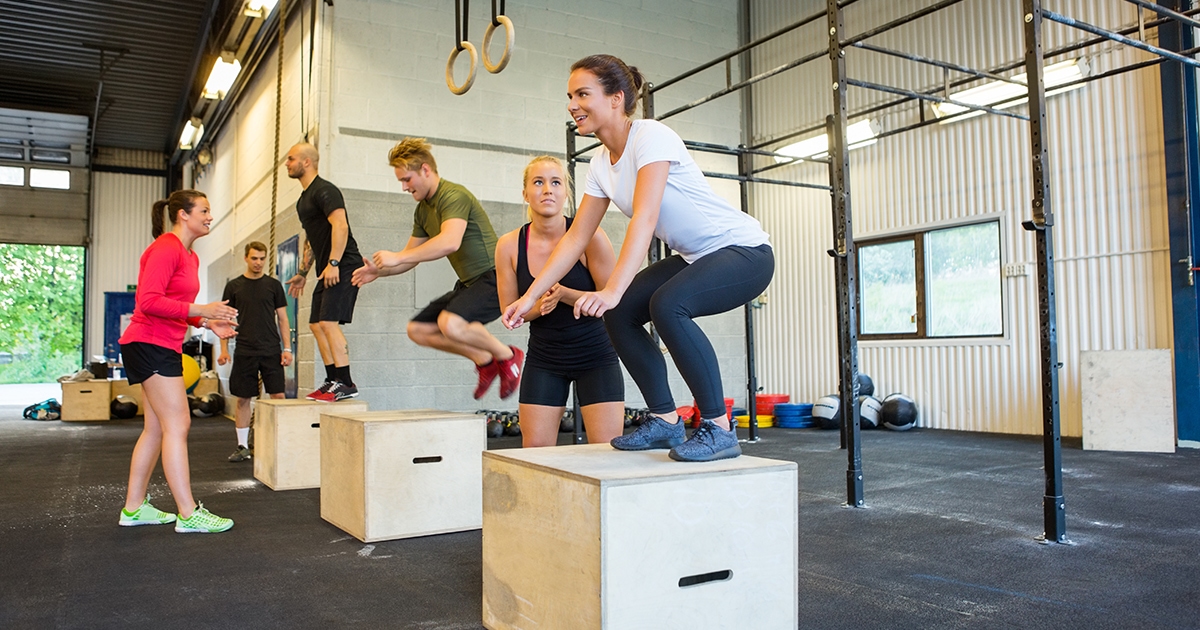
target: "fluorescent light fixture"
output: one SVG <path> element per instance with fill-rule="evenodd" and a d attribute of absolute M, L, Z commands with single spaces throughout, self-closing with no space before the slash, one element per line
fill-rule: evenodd
<path fill-rule="evenodd" d="M 241 65 L 232 52 L 225 51 L 215 62 L 203 90 L 202 97 L 209 99 L 222 99 L 234 83 L 241 69 Z"/>
<path fill-rule="evenodd" d="M 1012 76 L 1013 83 L 996 81 L 951 94 L 949 99 L 973 105 L 985 106 L 995 109 L 1006 109 L 1026 103 L 1028 99 L 1028 88 L 1022 84 L 1026 83 L 1026 74 Z M 1052 88 L 1079 81 L 1090 74 L 1090 67 L 1083 59 L 1075 59 L 1046 66 L 1043 71 L 1044 82 L 1048 97 L 1082 87 L 1083 83 L 1056 90 Z M 974 110 L 948 103 L 933 103 L 932 108 L 936 117 L 941 118 L 970 111 L 947 122 L 952 122 L 969 118 L 986 113 L 978 110 Z"/>
<path fill-rule="evenodd" d="M 277 0 L 247 0 L 244 6 L 244 14 L 249 17 L 264 18 L 271 13 L 277 3 Z"/>
<path fill-rule="evenodd" d="M 813 159 L 822 159 L 828 155 L 829 142 L 827 134 L 822 134 L 781 148 L 775 152 L 787 157 L 776 157 L 776 162 L 787 162 L 790 158 Z M 867 119 L 847 126 L 847 135 L 848 145 L 850 149 L 868 146 L 877 142 L 876 135 L 880 132 L 878 121 Z"/>
<path fill-rule="evenodd" d="M 179 148 L 182 150 L 190 150 L 197 144 L 203 136 L 204 128 L 199 118 L 192 117 L 187 123 L 184 128 L 179 140 Z"/>

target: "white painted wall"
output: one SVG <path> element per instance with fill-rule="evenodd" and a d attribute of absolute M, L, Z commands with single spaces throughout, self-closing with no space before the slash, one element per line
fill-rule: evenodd
<path fill-rule="evenodd" d="M 484 204 L 499 232 L 519 226 L 521 170 L 533 154 L 565 152 L 566 82 L 571 62 L 598 51 L 615 54 L 641 69 L 653 81 L 666 79 L 737 47 L 737 0 L 634 2 L 626 0 L 511 3 L 508 14 L 516 26 L 516 49 L 506 70 L 494 76 L 480 68 L 474 87 L 464 96 L 452 96 L 443 81 L 446 60 L 453 46 L 453 5 L 412 0 L 340 0 L 333 8 L 320 3 L 313 85 L 299 67 L 308 58 L 306 38 L 301 52 L 300 22 L 293 18 L 286 33 L 281 152 L 309 130 L 322 153 L 321 174 L 344 190 L 351 224 L 363 252 L 400 248 L 410 232 L 414 201 L 402 192 L 386 159 L 387 150 L 406 134 L 431 138 L 442 177 L 468 186 Z M 478 402 L 469 398 L 474 378 L 470 362 L 417 347 L 403 334 L 406 321 L 431 298 L 449 289 L 454 279 L 447 263 L 425 264 L 406 276 L 384 280 L 361 291 L 354 323 L 346 326 L 355 378 L 370 404 L 379 409 L 434 405 L 448 409 L 515 408 L 515 399 L 501 402 L 492 395 Z M 279 179 L 278 218 L 292 218 L 299 186 L 272 164 L 276 72 L 273 56 L 252 80 L 231 121 L 216 140 L 212 165 L 195 182 L 209 194 L 219 218 L 211 235 L 196 244 L 205 265 L 230 256 L 269 220 L 271 173 Z M 669 123 L 687 139 L 731 145 L 740 142 L 740 105 L 734 95 L 671 119 Z M 722 360 L 727 393 L 744 402 L 744 346 L 740 311 L 704 320 Z M 723 88 L 725 74 L 721 66 L 662 92 L 657 105 L 660 113 Z M 312 335 L 301 329 L 299 374 L 303 386 L 314 382 Z M 217 298 L 229 271 L 225 263 L 210 269 L 201 295 Z M 490 7 L 477 5 L 469 23 L 470 40 L 480 47 Z M 696 155 L 704 169 L 733 172 L 733 160 Z M 626 222 L 614 209 L 604 226 L 618 243 Z M 509 333 L 497 324 L 490 326 L 503 340 L 524 346 L 525 331 Z M 718 192 L 737 204 L 737 186 L 714 180 Z M 305 76 L 306 122 L 299 120 L 300 76 Z M 676 374 L 673 382 L 680 405 L 691 399 Z M 627 382 L 628 405 L 641 406 L 640 394 Z M 307 298 L 302 302 L 301 321 L 307 321 Z"/>

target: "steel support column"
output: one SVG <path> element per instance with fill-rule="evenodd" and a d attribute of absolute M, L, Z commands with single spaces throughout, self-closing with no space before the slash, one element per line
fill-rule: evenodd
<path fill-rule="evenodd" d="M 1034 232 L 1037 249 L 1040 363 L 1043 427 L 1045 490 L 1043 500 L 1044 542 L 1067 543 L 1065 503 L 1063 495 L 1060 432 L 1058 344 L 1056 326 L 1056 306 L 1053 237 L 1053 215 L 1051 205 L 1047 141 L 1044 134 L 1046 101 L 1043 70 L 1044 62 L 1042 44 L 1042 0 L 1022 0 L 1026 68 L 1029 91 L 1029 112 L 1033 184 L 1032 219 L 1023 223 L 1025 229 Z"/>
<path fill-rule="evenodd" d="M 837 0 L 827 0 L 828 32 L 828 52 L 831 63 L 833 102 L 833 114 L 828 120 L 828 127 L 834 246 L 830 251 L 835 261 L 837 294 L 839 369 L 839 390 L 843 420 L 842 433 L 848 457 L 847 482 L 847 506 L 865 507 L 860 436 L 857 375 L 858 371 L 857 332 L 857 256 L 853 241 L 851 203 L 849 185 L 847 78 L 845 55 L 841 40 L 844 29 L 843 15 Z"/>

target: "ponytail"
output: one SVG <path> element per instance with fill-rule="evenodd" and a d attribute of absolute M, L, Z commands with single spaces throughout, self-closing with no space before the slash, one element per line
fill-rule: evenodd
<path fill-rule="evenodd" d="M 586 57 L 574 63 L 571 67 L 572 72 L 579 69 L 587 70 L 596 76 L 603 89 L 606 96 L 611 96 L 619 92 L 624 94 L 624 114 L 631 117 L 636 110 L 641 92 L 646 83 L 645 76 L 634 66 L 627 65 L 620 59 L 614 56 L 605 54 L 598 54 Z"/>
<path fill-rule="evenodd" d="M 167 227 L 164 218 L 164 210 L 169 211 L 171 215 L 171 227 L 178 221 L 180 209 L 189 214 L 197 198 L 207 198 L 204 193 L 197 190 L 185 189 L 172 193 L 169 198 L 156 201 L 152 206 L 151 219 L 152 237 L 156 239 L 166 231 Z"/>

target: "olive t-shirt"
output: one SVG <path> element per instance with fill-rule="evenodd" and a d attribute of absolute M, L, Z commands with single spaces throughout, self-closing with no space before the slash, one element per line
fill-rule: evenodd
<path fill-rule="evenodd" d="M 441 179 L 436 192 L 432 197 L 418 203 L 414 216 L 413 236 L 419 238 L 431 238 L 440 234 L 442 223 L 448 219 L 457 218 L 466 220 L 467 224 L 459 249 L 447 256 L 460 281 L 468 285 L 485 272 L 494 269 L 495 264 L 494 257 L 497 238 L 489 218 L 480 203 L 472 193 L 461 185 Z"/>

